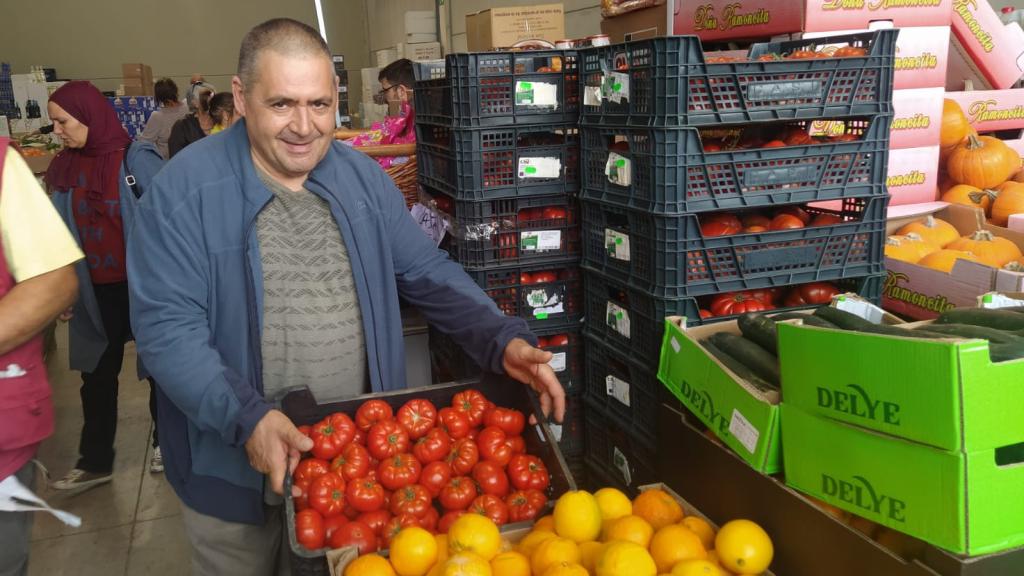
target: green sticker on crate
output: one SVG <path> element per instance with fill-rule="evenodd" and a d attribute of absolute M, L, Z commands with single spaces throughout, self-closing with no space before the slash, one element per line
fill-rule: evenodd
<path fill-rule="evenodd" d="M 536 250 L 538 245 L 538 236 L 524 233 L 521 240 L 521 249 L 526 250 Z"/>
<path fill-rule="evenodd" d="M 548 314 L 543 312 L 535 315 L 536 320 L 545 320 L 548 318 Z"/>
<path fill-rule="evenodd" d="M 615 165 L 620 168 L 625 166 L 626 164 L 626 160 L 621 158 L 616 161 Z"/>
<path fill-rule="evenodd" d="M 522 82 L 521 81 L 520 86 L 521 91 L 531 90 L 533 85 L 529 82 Z"/>
<path fill-rule="evenodd" d="M 527 166 L 524 170 L 526 174 L 535 174 L 538 172 L 537 171 L 536 167 L 531 166 Z"/>

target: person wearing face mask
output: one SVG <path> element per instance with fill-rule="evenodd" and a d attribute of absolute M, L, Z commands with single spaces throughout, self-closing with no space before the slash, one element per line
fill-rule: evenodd
<path fill-rule="evenodd" d="M 117 412 L 118 380 L 122 365 L 125 344 L 131 337 L 125 255 L 125 235 L 131 229 L 135 203 L 164 162 L 153 143 L 131 142 L 106 98 L 88 81 L 72 81 L 57 89 L 48 100 L 48 112 L 54 123 L 54 133 L 62 139 L 65 149 L 54 158 L 45 176 L 55 206 L 86 257 L 76 265 L 79 287 L 79 299 L 65 317 L 69 319 L 69 357 L 71 369 L 82 371 L 81 396 L 84 420 L 79 447 L 80 457 L 70 472 L 51 486 L 58 490 L 83 490 L 112 480 Z M 162 469 L 159 450 L 155 450 L 151 468 Z M 151 413 L 155 413 L 155 397 L 151 395 Z M 139 363 L 140 378 L 144 376 L 144 367 Z"/>

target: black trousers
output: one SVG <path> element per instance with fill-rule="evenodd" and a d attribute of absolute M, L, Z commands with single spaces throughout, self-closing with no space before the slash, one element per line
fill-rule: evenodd
<path fill-rule="evenodd" d="M 123 363 L 125 343 L 131 339 L 127 282 L 93 286 L 108 343 L 94 371 L 90 373 L 82 373 L 82 386 L 80 391 L 84 420 L 79 447 L 80 457 L 76 467 L 94 473 L 107 473 L 112 471 L 115 454 L 114 447 L 118 415 L 118 379 Z M 150 413 L 154 423 L 153 445 L 157 447 L 156 425 L 156 401 L 153 389 L 154 383 L 150 378 Z"/>

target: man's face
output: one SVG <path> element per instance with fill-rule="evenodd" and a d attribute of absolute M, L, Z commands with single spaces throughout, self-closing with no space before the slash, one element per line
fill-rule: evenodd
<path fill-rule="evenodd" d="M 330 59 L 322 55 L 284 56 L 267 49 L 257 59 L 257 76 L 252 86 L 243 86 L 239 77 L 234 77 L 232 84 L 236 109 L 245 119 L 253 157 L 258 166 L 279 182 L 292 189 L 300 187 L 308 175 L 326 154 L 334 136 L 337 82 Z"/>
<path fill-rule="evenodd" d="M 400 104 L 408 101 L 410 96 L 409 92 L 404 85 L 398 84 L 393 84 L 386 79 L 380 80 L 381 86 L 381 94 L 385 103 L 392 104 Z"/>

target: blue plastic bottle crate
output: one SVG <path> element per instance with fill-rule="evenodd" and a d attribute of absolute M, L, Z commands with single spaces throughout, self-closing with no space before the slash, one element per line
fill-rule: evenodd
<path fill-rule="evenodd" d="M 842 124 L 846 134 L 857 136 L 858 140 L 825 139 L 810 145 L 705 152 L 699 129 L 693 128 L 583 127 L 583 185 L 580 198 L 606 201 L 612 204 L 660 213 L 690 213 L 829 200 L 851 197 L 885 195 L 891 114 L 865 119 L 852 119 Z M 813 121 L 805 121 L 764 132 L 763 141 L 770 141 L 786 127 L 806 133 Z M 623 163 L 611 173 L 613 162 Z"/>
<path fill-rule="evenodd" d="M 895 42 L 898 30 L 890 29 L 814 39 L 754 44 L 746 61 L 716 61 L 713 55 L 706 55 L 697 36 L 673 36 L 581 50 L 581 121 L 588 125 L 691 126 L 791 119 L 867 116 L 891 112 Z M 866 55 L 860 57 L 758 60 L 771 54 L 784 55 L 812 46 L 845 43 L 866 49 Z"/>

